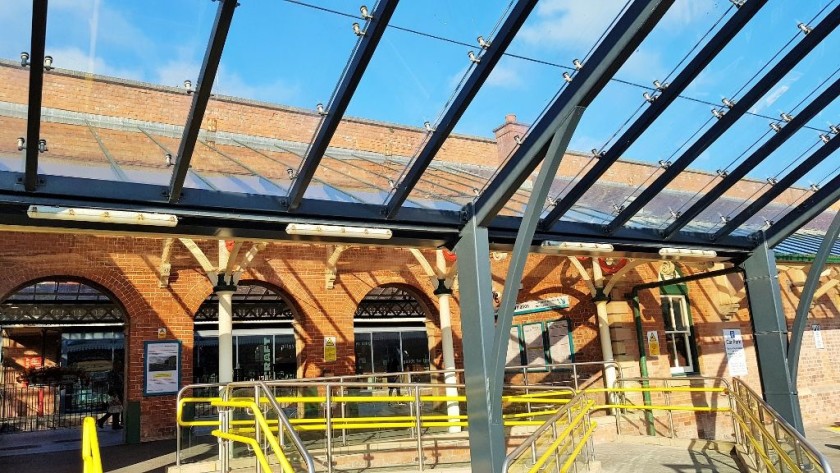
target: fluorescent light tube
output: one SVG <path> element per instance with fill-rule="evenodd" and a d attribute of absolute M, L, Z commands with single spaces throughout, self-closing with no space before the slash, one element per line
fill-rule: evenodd
<path fill-rule="evenodd" d="M 297 224 L 293 223 L 287 225 L 286 232 L 291 235 L 319 236 L 326 237 L 339 237 L 354 238 L 377 239 L 390 239 L 393 232 L 389 229 L 358 227 L 324 225 L 306 224 Z"/>
<path fill-rule="evenodd" d="M 612 252 L 614 249 L 613 245 L 601 243 L 577 242 L 567 242 L 545 241 L 541 245 L 543 248 L 573 253 L 575 252 L 586 253 L 605 253 Z"/>
<path fill-rule="evenodd" d="M 27 214 L 30 218 L 37 219 L 119 224 L 175 227 L 178 222 L 177 216 L 170 214 L 165 214 L 141 212 L 86 208 L 75 208 L 52 206 L 31 205 L 28 209 Z"/>

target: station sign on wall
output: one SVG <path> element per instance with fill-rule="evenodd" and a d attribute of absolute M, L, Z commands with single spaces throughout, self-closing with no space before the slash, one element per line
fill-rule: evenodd
<path fill-rule="evenodd" d="M 514 315 L 520 315 L 548 311 L 558 309 L 564 309 L 570 307 L 569 297 L 565 295 L 546 299 L 528 301 L 518 304 L 514 308 Z"/>

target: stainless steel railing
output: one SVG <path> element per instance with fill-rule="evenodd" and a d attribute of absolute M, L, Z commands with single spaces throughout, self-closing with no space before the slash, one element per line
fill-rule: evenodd
<path fill-rule="evenodd" d="M 740 379 L 734 377 L 732 386 L 736 441 L 740 452 L 750 460 L 758 471 L 783 472 L 795 472 L 806 471 L 831 473 L 832 469 L 827 460 L 811 443 L 786 421 L 756 393 Z"/>
<path fill-rule="evenodd" d="M 254 382 L 238 382 L 228 383 L 222 388 L 220 393 L 223 400 L 228 401 L 232 396 L 234 389 L 253 389 L 253 397 L 257 406 L 261 406 L 268 403 L 277 419 L 277 435 L 276 439 L 281 446 L 285 444 L 285 439 L 289 439 L 306 467 L 307 473 L 315 473 L 314 459 L 305 447 L 299 435 L 292 426 L 283 409 L 277 401 L 273 390 L 269 388 L 265 382 L 261 381 Z M 255 430 L 256 441 L 262 445 L 263 450 L 268 449 L 266 439 L 260 437 L 264 434 L 259 428 Z M 257 473 L 261 470 L 257 463 Z"/>
<path fill-rule="evenodd" d="M 447 431 L 457 436 L 457 431 L 468 427 L 465 408 L 464 385 L 441 382 L 454 371 L 437 370 L 430 372 L 383 373 L 294 380 L 201 384 L 187 386 L 180 391 L 177 398 L 179 423 L 190 428 L 215 427 L 219 425 L 216 409 L 211 406 L 211 400 L 221 392 L 261 384 L 274 395 L 263 395 L 279 404 L 273 408 L 296 410 L 299 418 L 289 419 L 289 427 L 306 434 L 307 444 L 325 456 L 324 466 L 330 472 L 335 459 L 335 446 L 338 441 L 344 448 L 358 437 L 351 434 L 377 428 L 390 434 L 404 435 L 415 443 L 417 451 L 417 465 L 423 472 L 424 466 L 423 446 L 431 430 Z M 508 377 L 515 376 L 518 384 L 505 386 L 505 424 L 538 427 L 570 398 L 573 389 L 592 384 L 585 381 L 591 378 L 605 379 L 601 374 L 605 366 L 617 366 L 620 380 L 621 368 L 616 362 L 591 362 L 549 365 L 539 374 L 531 367 L 515 367 L 508 370 Z M 180 427 L 177 431 L 176 465 L 183 463 L 183 433 Z M 430 382 L 420 383 L 412 382 L 388 383 L 375 381 L 401 375 L 401 380 L 414 381 L 423 377 Z M 461 404 L 462 411 L 455 417 L 445 408 L 453 403 Z M 196 410 L 195 418 L 181 423 L 185 410 Z M 401 396 L 385 396 L 389 389 L 398 387 L 403 391 Z M 551 383 L 561 379 L 566 386 L 547 385 L 536 382 L 544 379 Z M 386 418 L 378 417 L 375 406 L 385 406 Z M 563 376 L 550 377 L 552 370 L 564 370 Z M 324 433 L 320 440 L 311 435 L 316 430 Z M 557 399 L 556 392 L 565 392 L 566 399 Z M 460 376 L 463 370 L 453 370 Z M 237 427 L 235 419 L 231 427 Z"/>
<path fill-rule="evenodd" d="M 592 434 L 596 425 L 590 418 L 590 412 L 594 402 L 582 394 L 576 394 L 570 388 L 572 399 L 507 456 L 503 464 L 503 473 L 527 473 L 547 471 L 562 473 L 573 469 L 577 471 L 578 464 L 582 462 L 587 468 L 594 457 L 594 450 L 592 444 Z"/>

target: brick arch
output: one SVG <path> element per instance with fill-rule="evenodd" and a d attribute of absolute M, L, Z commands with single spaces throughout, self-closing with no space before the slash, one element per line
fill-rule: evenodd
<path fill-rule="evenodd" d="M 391 282 L 378 285 L 372 288 L 360 299 L 360 303 L 373 289 L 381 288 L 396 287 L 406 292 L 416 300 L 425 313 L 426 322 L 433 322 L 439 329 L 439 317 L 437 313 L 433 308 L 435 307 L 433 304 L 422 290 L 406 283 L 400 282 Z"/>
<path fill-rule="evenodd" d="M 121 272 L 105 268 L 94 271 L 75 271 L 63 269 L 59 271 L 51 268 L 28 268 L 24 270 L 12 271 L 4 281 L 0 282 L 0 303 L 22 288 L 41 281 L 60 279 L 78 281 L 89 285 L 101 291 L 112 299 L 124 312 L 126 326 L 134 316 L 138 315 L 135 301 L 143 297 L 127 280 Z"/>
<path fill-rule="evenodd" d="M 249 277 L 250 278 L 241 279 L 238 284 L 257 284 L 271 289 L 276 292 L 291 310 L 294 322 L 300 322 L 303 313 L 299 306 L 289 293 L 278 285 L 268 281 L 257 278 Z M 192 317 L 194 317 L 200 306 L 213 292 L 213 287 L 205 277 L 206 284 L 198 284 L 192 285 L 189 291 L 183 298 L 185 305 L 188 309 Z"/>

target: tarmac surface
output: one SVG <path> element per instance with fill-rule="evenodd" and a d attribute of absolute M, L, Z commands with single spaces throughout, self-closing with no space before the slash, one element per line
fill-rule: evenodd
<path fill-rule="evenodd" d="M 712 472 L 729 473 L 739 471 L 733 458 L 728 455 L 728 451 L 718 451 L 704 442 L 685 441 L 680 445 L 651 445 L 649 441 L 633 438 L 619 442 L 601 443 L 595 445 L 596 458 L 601 464 L 600 472 L 609 473 L 639 472 L 650 473 L 665 473 Z M 76 473 L 82 470 L 80 451 L 80 429 L 0 435 L 0 472 L 53 473 Z M 104 471 L 114 473 L 166 472 L 166 467 L 175 463 L 175 440 L 168 440 L 129 445 L 122 445 L 123 433 L 105 428 L 98 431 Z M 840 429 L 820 426 L 808 426 L 808 438 L 828 457 L 833 471 L 840 473 Z M 190 453 L 209 457 L 215 454 L 211 446 L 199 445 Z"/>

